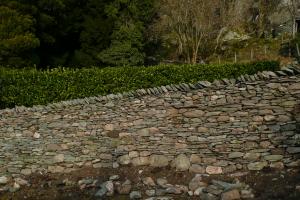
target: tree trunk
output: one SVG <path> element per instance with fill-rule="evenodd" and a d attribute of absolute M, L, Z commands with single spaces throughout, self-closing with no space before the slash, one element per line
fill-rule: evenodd
<path fill-rule="evenodd" d="M 293 19 L 293 38 L 297 37 L 296 36 L 296 33 L 297 29 L 296 31 L 297 27 L 296 21 L 297 20 Z"/>
<path fill-rule="evenodd" d="M 197 53 L 198 55 L 197 51 L 194 51 L 192 57 L 192 61 L 191 59 L 192 63 L 192 64 L 196 64 L 197 62 Z"/>

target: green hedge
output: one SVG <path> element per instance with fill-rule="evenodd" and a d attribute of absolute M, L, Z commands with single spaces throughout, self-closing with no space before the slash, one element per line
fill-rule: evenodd
<path fill-rule="evenodd" d="M 79 69 L 67 69 L 61 68 L 44 71 L 40 71 L 33 69 L 14 69 L 0 68 L 0 95 L 0 108 L 13 107 L 17 105 L 21 105 L 28 106 L 46 104 L 52 102 L 56 102 L 64 100 L 116 93 L 139 89 L 179 83 L 194 83 L 201 80 L 205 80 L 212 81 L 216 79 L 229 78 L 237 77 L 243 74 L 253 74 L 259 71 L 269 70 L 272 71 L 279 69 L 279 63 L 274 61 L 261 62 L 244 64 L 205 65 L 164 65 L 149 67 L 127 67 L 105 68 L 101 69 L 97 68 Z"/>

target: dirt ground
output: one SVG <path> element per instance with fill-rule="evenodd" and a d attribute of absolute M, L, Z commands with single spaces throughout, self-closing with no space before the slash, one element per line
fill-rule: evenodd
<path fill-rule="evenodd" d="M 189 182 L 195 175 L 187 172 L 176 172 L 169 168 L 156 168 L 142 167 L 138 168 L 128 167 L 123 167 L 118 169 L 93 169 L 87 168 L 68 174 L 34 174 L 29 177 L 25 178 L 30 184 L 30 186 L 22 186 L 20 190 L 14 193 L 7 192 L 0 194 L 0 200 L 21 200 L 25 199 L 30 200 L 89 200 L 98 199 L 93 196 L 97 192 L 97 188 L 90 188 L 80 189 L 77 183 L 81 179 L 91 178 L 99 180 L 100 183 L 108 180 L 110 176 L 118 174 L 121 182 L 127 179 L 132 180 L 133 186 L 133 190 L 138 190 L 145 191 L 145 187 L 141 182 L 141 177 L 152 177 L 153 179 L 165 177 L 169 183 L 174 184 L 188 185 Z M 218 175 L 209 176 L 204 178 L 204 182 L 210 183 L 212 179 L 233 182 L 236 178 L 241 182 L 248 184 L 254 190 L 255 198 L 260 200 L 273 199 L 279 200 L 287 199 L 300 200 L 300 189 L 296 189 L 296 186 L 300 186 L 300 169 L 294 169 L 280 172 L 267 169 L 259 172 L 250 172 L 244 176 Z M 128 195 L 123 196 L 119 195 L 115 195 L 109 199 L 123 200 L 130 199 Z M 195 197 L 190 197 L 186 195 L 178 195 L 173 198 L 176 199 L 200 199 Z M 66 184 L 67 179 L 70 184 Z"/>

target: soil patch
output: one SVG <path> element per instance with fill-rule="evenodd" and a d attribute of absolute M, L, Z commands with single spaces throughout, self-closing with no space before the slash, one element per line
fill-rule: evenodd
<path fill-rule="evenodd" d="M 94 196 L 97 191 L 97 188 L 88 188 L 80 189 L 77 183 L 80 180 L 88 178 L 97 179 L 101 183 L 107 181 L 111 175 L 119 175 L 121 183 L 127 179 L 131 181 L 133 186 L 132 190 L 140 190 L 145 197 L 144 191 L 149 188 L 142 184 L 141 178 L 146 177 L 152 177 L 154 180 L 165 177 L 170 184 L 188 185 L 194 176 L 195 175 L 187 172 L 176 172 L 170 168 L 130 167 L 122 167 L 118 169 L 98 169 L 86 168 L 67 174 L 34 174 L 25 178 L 30 184 L 30 186 L 22 186 L 20 190 L 14 193 L 8 192 L 0 194 L 0 200 L 19 200 L 23 199 L 34 200 L 66 200 L 70 199 L 75 200 L 91 200 L 98 199 Z M 300 199 L 300 176 L 299 169 L 291 169 L 286 171 L 281 171 L 265 170 L 258 172 L 239 173 L 224 175 L 218 175 L 204 176 L 203 181 L 209 183 L 213 180 L 219 180 L 233 183 L 237 179 L 241 182 L 248 184 L 253 190 L 255 195 L 255 199 L 278 199 Z M 200 197 L 191 197 L 186 194 L 171 196 L 175 199 L 197 199 Z M 108 197 L 105 199 L 114 199 L 118 200 L 129 199 L 129 195 L 117 195 L 117 194 L 112 197 Z"/>

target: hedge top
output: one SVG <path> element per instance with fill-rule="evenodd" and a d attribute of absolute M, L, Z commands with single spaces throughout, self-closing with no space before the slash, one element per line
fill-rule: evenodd
<path fill-rule="evenodd" d="M 154 88 L 159 86 L 171 85 L 169 88 L 180 90 L 197 87 L 197 81 L 211 81 L 215 80 L 236 78 L 244 74 L 252 75 L 260 71 L 274 71 L 279 70 L 279 63 L 275 61 L 266 61 L 264 62 L 259 62 L 243 64 L 203 65 L 162 65 L 150 67 L 126 67 L 106 68 L 70 69 L 60 68 L 43 71 L 39 71 L 35 69 L 12 69 L 0 68 L 0 83 L 2 87 L 0 99 L 0 108 L 11 108 L 17 106 L 24 106 L 43 105 L 73 99 L 112 94 L 118 94 L 122 96 L 146 94 L 148 90 L 155 94 L 167 89 L 167 87 Z M 172 84 L 189 83 L 191 84 L 183 84 L 177 87 Z M 153 89 L 144 90 L 148 88 L 153 88 Z M 136 90 L 136 92 L 128 92 Z"/>

